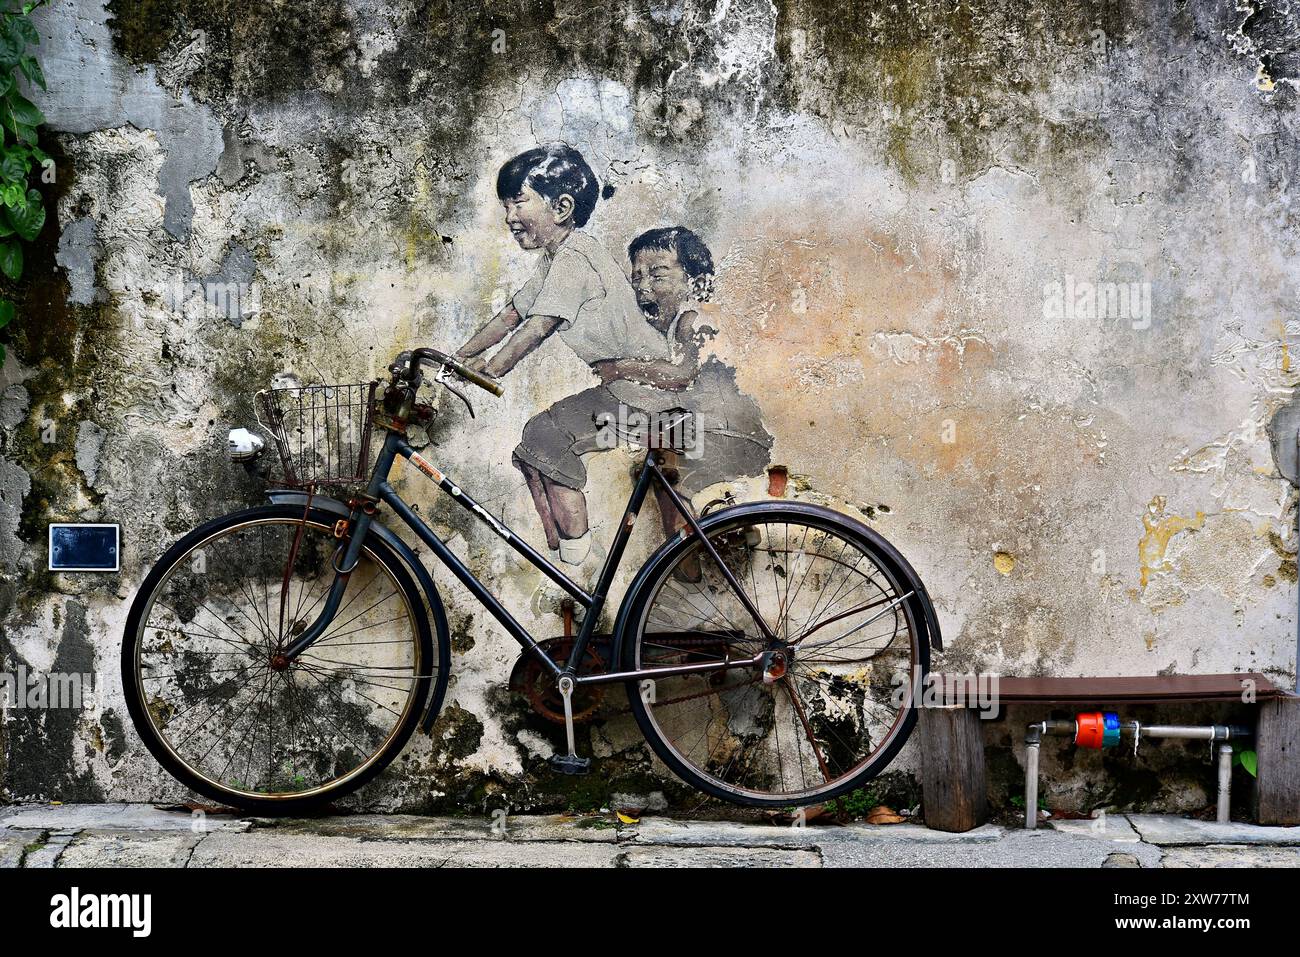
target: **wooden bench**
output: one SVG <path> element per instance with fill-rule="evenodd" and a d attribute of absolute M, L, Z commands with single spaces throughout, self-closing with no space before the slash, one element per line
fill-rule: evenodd
<path fill-rule="evenodd" d="M 1300 700 L 1256 672 L 1228 674 L 1119 677 L 998 677 L 997 695 L 999 710 L 1010 704 L 1040 704 L 1077 708 L 1189 702 L 1236 701 L 1259 706 L 1254 746 L 1257 754 L 1256 816 L 1260 824 L 1300 825 Z M 937 706 L 921 707 L 918 731 L 923 764 L 922 785 L 925 825 L 943 831 L 965 831 L 981 825 L 987 818 L 987 786 L 981 718 L 975 703 L 945 699 Z M 961 676 L 934 675 L 933 681 L 961 687 Z"/>

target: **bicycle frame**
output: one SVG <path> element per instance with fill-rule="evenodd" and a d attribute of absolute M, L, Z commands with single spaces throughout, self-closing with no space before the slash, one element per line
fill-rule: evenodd
<path fill-rule="evenodd" d="M 631 671 L 611 671 L 578 676 L 577 669 L 606 602 L 609 589 L 651 484 L 659 483 L 688 525 L 679 535 L 696 534 L 769 643 L 777 638 L 702 530 L 698 522 L 661 469 L 661 453 L 648 448 L 621 521 L 593 590 L 589 593 L 473 499 L 447 475 L 413 449 L 403 434 L 389 429 L 365 493 L 369 502 L 385 502 L 523 648 L 537 656 L 558 679 L 568 676 L 577 686 L 759 666 L 766 653 L 744 658 Z M 566 662 L 562 667 L 502 603 L 393 488 L 388 477 L 398 455 L 406 460 L 588 611 Z M 335 555 L 335 578 L 319 618 L 282 652 L 289 662 L 305 651 L 325 632 L 340 606 L 351 571 L 355 568 L 376 510 L 373 506 L 357 511 L 340 562 Z"/>

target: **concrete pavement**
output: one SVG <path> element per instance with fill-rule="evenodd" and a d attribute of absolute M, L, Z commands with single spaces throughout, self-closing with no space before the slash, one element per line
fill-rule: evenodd
<path fill-rule="evenodd" d="M 1205 822 L 1160 815 L 1109 815 L 1099 821 L 1060 821 L 1031 832 L 989 824 L 961 835 L 933 831 L 917 824 L 784 827 L 761 824 L 678 820 L 651 816 L 629 824 L 611 816 L 507 816 L 446 818 L 399 815 L 362 815 L 288 819 L 269 819 L 156 808 L 150 805 L 28 805 L 0 806 L 0 868 L 322 866 L 326 867 L 445 866 L 486 867 L 813 867 L 878 866 L 903 867 L 1300 867 L 1300 829 Z"/>

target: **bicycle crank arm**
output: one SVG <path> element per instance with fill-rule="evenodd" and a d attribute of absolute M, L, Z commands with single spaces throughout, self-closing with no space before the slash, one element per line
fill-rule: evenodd
<path fill-rule="evenodd" d="M 558 680 L 558 689 L 563 699 L 563 703 L 568 753 L 564 755 L 554 755 L 551 759 L 551 765 L 563 774 L 586 774 L 590 767 L 590 759 L 576 756 L 572 701 L 572 697 L 575 686 L 574 677 L 563 674 Z"/>
<path fill-rule="evenodd" d="M 761 653 L 750 658 L 736 659 L 727 659 L 720 661 L 670 666 L 658 668 L 575 676 L 574 681 L 579 685 L 619 682 L 641 679 L 720 671 L 766 665 L 767 653 Z"/>

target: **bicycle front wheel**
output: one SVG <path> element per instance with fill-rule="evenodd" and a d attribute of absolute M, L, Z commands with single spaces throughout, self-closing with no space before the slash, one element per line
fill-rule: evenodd
<path fill-rule="evenodd" d="M 396 554 L 375 539 L 367 540 L 336 615 L 321 638 L 290 663 L 279 653 L 316 619 L 335 576 L 333 559 L 340 542 L 333 537 L 333 515 L 291 506 L 267 506 L 224 516 L 194 530 L 169 549 L 143 582 L 129 614 L 122 652 L 122 679 L 127 705 L 140 737 L 159 762 L 183 784 L 218 801 L 266 813 L 289 813 L 342 796 L 371 779 L 398 753 L 418 722 L 420 707 L 444 663 L 434 659 L 428 615 L 414 583 Z"/>
<path fill-rule="evenodd" d="M 623 668 L 649 672 L 629 693 L 635 717 L 653 750 L 679 777 L 706 793 L 747 806 L 785 807 L 818 803 L 852 791 L 880 772 L 903 745 L 915 721 L 914 692 L 928 665 L 928 649 L 914 616 L 915 598 L 896 576 L 882 540 L 861 525 L 826 508 L 765 504 L 732 508 L 707 524 L 706 533 L 730 577 L 694 536 L 663 555 L 649 577 L 623 649 Z M 761 658 L 752 666 L 671 674 L 674 668 Z M 768 627 L 760 628 L 754 610 Z"/>

